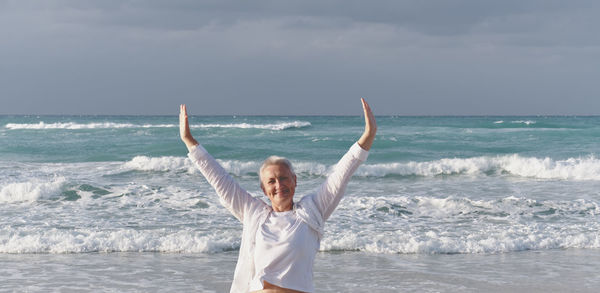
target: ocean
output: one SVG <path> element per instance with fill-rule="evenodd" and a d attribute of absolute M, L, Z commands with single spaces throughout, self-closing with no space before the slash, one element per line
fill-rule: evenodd
<path fill-rule="evenodd" d="M 337 210 L 328 221 L 315 264 L 315 284 L 318 292 L 594 292 L 600 285 L 600 117 L 533 116 L 529 117 L 427 117 L 379 116 L 378 133 L 367 161 L 355 173 Z M 0 116 L 0 292 L 228 292 L 240 244 L 241 224 L 222 207 L 214 191 L 186 157 L 186 147 L 179 139 L 177 113 L 171 116 Z M 270 155 L 286 156 L 292 161 L 298 175 L 297 200 L 319 186 L 335 163 L 360 136 L 364 124 L 362 116 L 190 116 L 193 136 L 254 196 L 267 200 L 260 189 L 257 171 L 262 161 Z"/>

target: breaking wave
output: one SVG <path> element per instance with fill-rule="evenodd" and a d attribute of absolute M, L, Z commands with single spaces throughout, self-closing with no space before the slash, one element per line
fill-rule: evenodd
<path fill-rule="evenodd" d="M 301 121 L 294 121 L 292 122 L 284 122 L 269 124 L 257 124 L 243 123 L 221 124 L 199 124 L 191 125 L 192 128 L 231 128 L 254 129 L 282 130 L 297 128 L 302 128 L 311 126 L 311 122 Z"/>
<path fill-rule="evenodd" d="M 133 128 L 173 128 L 178 127 L 178 124 L 138 124 L 126 123 L 104 122 L 86 123 L 64 122 L 50 123 L 41 122 L 37 123 L 9 123 L 5 125 L 5 129 L 15 130 L 28 129 L 32 130 L 49 129 L 65 129 L 69 130 L 86 129 L 110 129 Z M 283 122 L 267 124 L 236 123 L 224 124 L 194 124 L 190 126 L 193 128 L 231 128 L 254 129 L 283 130 L 297 128 L 302 128 L 311 126 L 311 123 L 306 121 L 294 121 L 290 122 Z"/>
<path fill-rule="evenodd" d="M 461 175 L 472 176 L 494 176 L 506 175 L 529 178 L 542 179 L 583 180 L 600 180 L 600 160 L 593 156 L 578 158 L 571 158 L 564 160 L 556 160 L 548 158 L 525 157 L 515 154 L 510 155 L 491 157 L 486 156 L 469 158 L 446 158 L 433 161 L 419 162 L 367 164 L 360 166 L 354 175 L 362 177 L 411 176 L 433 177 L 438 176 L 457 176 Z M 189 159 L 182 157 L 156 157 L 138 156 L 122 165 L 126 169 L 145 171 L 186 171 L 190 173 L 196 172 L 196 168 Z M 218 160 L 227 171 L 237 176 L 256 175 L 261 162 L 229 160 Z M 331 170 L 332 166 L 314 162 L 294 162 L 294 169 L 299 175 L 326 176 Z"/>
<path fill-rule="evenodd" d="M 63 186 L 65 185 L 67 179 L 60 177 L 50 181 L 45 181 L 35 180 L 27 182 L 23 182 L 11 183 L 1 187 L 0 192 L 0 203 L 30 202 L 33 202 L 42 199 L 47 199 L 59 195 Z"/>
<path fill-rule="evenodd" d="M 531 125 L 535 124 L 538 122 L 531 120 L 513 120 L 515 121 L 510 121 L 511 124 L 523 124 L 528 126 Z M 503 120 L 498 120 L 493 122 L 495 124 L 503 124 L 506 122 Z"/>
<path fill-rule="evenodd" d="M 142 125 L 127 123 L 101 122 L 93 123 L 86 123 L 84 124 L 72 122 L 64 122 L 50 123 L 41 122 L 33 124 L 27 124 L 9 123 L 5 125 L 5 128 L 13 130 L 24 129 L 66 129 L 70 130 L 81 129 L 108 129 L 131 128 L 164 128 L 179 127 L 175 124 L 142 124 Z"/>
<path fill-rule="evenodd" d="M 62 229 L 24 228 L 15 229 L 5 228 L 0 230 L 0 253 L 76 253 L 99 252 L 167 252 L 190 253 L 211 253 L 239 249 L 239 232 L 221 232 L 207 235 L 201 232 L 188 230 L 168 231 L 164 229 L 150 230 L 121 229 L 117 230 L 112 229 L 98 230 L 86 229 L 66 230 Z"/>
<path fill-rule="evenodd" d="M 356 174 L 360 176 L 370 176 L 381 177 L 390 175 L 409 176 L 423 176 L 427 177 L 443 175 L 508 175 L 531 178 L 546 179 L 585 180 L 600 180 L 600 161 L 593 156 L 582 158 L 571 158 L 564 160 L 556 160 L 549 158 L 524 157 L 515 154 L 510 155 L 491 157 L 455 158 L 447 158 L 439 160 L 426 162 L 388 163 L 364 165 L 359 168 Z"/>
<path fill-rule="evenodd" d="M 185 171 L 189 173 L 193 173 L 198 172 L 192 161 L 185 157 L 176 157 L 170 156 L 158 157 L 136 156 L 131 160 L 123 164 L 122 168 L 129 170 L 166 172 L 169 171 Z M 218 159 L 216 160 L 230 173 L 236 176 L 257 175 L 259 169 L 262 162 L 254 161 L 222 160 Z M 323 164 L 307 162 L 298 162 L 294 164 L 295 173 L 317 176 L 323 176 L 328 173 L 329 167 Z"/>
<path fill-rule="evenodd" d="M 536 124 L 536 121 L 530 120 L 517 120 L 515 121 L 511 121 L 512 124 L 520 124 L 531 125 Z"/>

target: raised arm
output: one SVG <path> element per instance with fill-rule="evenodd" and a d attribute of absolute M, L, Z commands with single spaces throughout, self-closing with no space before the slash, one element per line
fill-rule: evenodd
<path fill-rule="evenodd" d="M 362 162 L 366 160 L 368 153 L 373 143 L 377 128 L 374 116 L 369 106 L 364 99 L 361 99 L 364 112 L 365 126 L 365 130 L 360 138 L 340 160 L 334 167 L 331 173 L 313 196 L 313 201 L 320 213 L 323 221 L 327 220 L 339 203 L 345 191 L 347 185 L 351 177 Z"/>
<path fill-rule="evenodd" d="M 212 187 L 215 189 L 220 199 L 221 204 L 224 206 L 239 220 L 243 222 L 247 214 L 257 210 L 265 205 L 263 201 L 253 197 L 236 182 L 229 174 L 191 135 L 188 119 L 186 105 L 180 105 L 180 136 L 182 140 L 186 145 L 189 151 L 188 157 L 192 160 Z"/>

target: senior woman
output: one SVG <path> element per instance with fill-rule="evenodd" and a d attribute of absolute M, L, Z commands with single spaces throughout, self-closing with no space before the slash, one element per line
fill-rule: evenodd
<path fill-rule="evenodd" d="M 377 128 L 373 113 L 365 100 L 361 99 L 364 112 L 365 130 L 359 139 L 338 162 L 323 184 L 314 191 L 303 197 L 297 203 L 293 201 L 297 179 L 291 164 L 287 159 L 273 156 L 266 159 L 259 171 L 261 189 L 271 202 L 270 206 L 260 199 L 252 196 L 240 186 L 192 136 L 189 127 L 186 105 L 180 105 L 180 137 L 189 150 L 188 156 L 196 165 L 207 180 L 213 187 L 220 198 L 221 203 L 243 224 L 242 240 L 238 259 L 230 292 L 314 292 L 313 277 L 313 263 L 323 235 L 324 224 L 337 206 L 353 173 L 366 158 L 374 140 Z"/>

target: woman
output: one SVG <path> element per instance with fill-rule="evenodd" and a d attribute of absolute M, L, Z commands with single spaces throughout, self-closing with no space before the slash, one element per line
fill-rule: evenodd
<path fill-rule="evenodd" d="M 313 264 L 323 233 L 324 224 L 337 206 L 344 193 L 348 181 L 360 164 L 366 160 L 376 133 L 376 123 L 373 113 L 365 100 L 361 99 L 364 112 L 365 129 L 362 135 L 336 165 L 323 184 L 313 192 L 303 197 L 297 203 L 293 201 L 297 178 L 291 164 L 287 159 L 273 156 L 266 159 L 259 171 L 261 188 L 271 202 L 270 206 L 260 199 L 252 196 L 240 186 L 192 136 L 189 127 L 186 105 L 180 105 L 180 137 L 189 150 L 188 156 L 196 165 L 207 180 L 217 192 L 221 202 L 243 225 L 241 246 L 230 292 L 314 292 L 313 277 Z"/>

